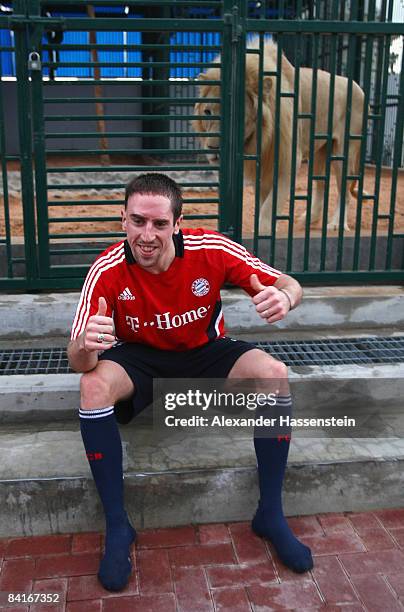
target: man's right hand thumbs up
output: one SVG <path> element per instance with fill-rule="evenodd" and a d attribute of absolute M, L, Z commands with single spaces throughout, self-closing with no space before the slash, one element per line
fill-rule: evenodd
<path fill-rule="evenodd" d="M 98 304 L 98 311 L 96 314 L 96 316 L 105 316 L 107 311 L 107 305 L 106 301 L 104 297 L 99 297 Z"/>
<path fill-rule="evenodd" d="M 107 310 L 107 303 L 104 297 L 100 296 L 98 300 L 98 309 L 97 313 L 89 318 L 88 323 L 82 337 L 82 348 L 88 352 L 104 350 L 109 348 L 116 343 L 114 324 L 113 318 L 106 316 Z"/>

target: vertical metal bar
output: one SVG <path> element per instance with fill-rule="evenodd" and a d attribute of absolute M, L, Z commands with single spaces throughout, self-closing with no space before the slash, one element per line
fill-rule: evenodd
<path fill-rule="evenodd" d="M 313 173 L 315 150 L 315 139 L 317 108 L 317 82 L 319 39 L 319 35 L 315 33 L 314 37 L 312 61 L 312 79 L 311 102 L 310 137 L 308 169 L 307 196 L 307 208 L 305 224 L 304 250 L 303 259 L 303 270 L 308 272 L 309 266 L 310 244 L 310 230 L 313 189 Z"/>
<path fill-rule="evenodd" d="M 340 190 L 340 215 L 338 231 L 337 259 L 336 264 L 336 270 L 342 270 L 343 250 L 344 228 L 346 208 L 347 180 L 347 173 L 349 157 L 350 141 L 350 132 L 352 104 L 353 74 L 357 57 L 356 48 L 356 35 L 349 35 L 348 62 L 348 79 L 346 97 L 345 122 L 343 156 Z M 340 164 L 340 161 L 334 161 L 334 163 Z"/>
<path fill-rule="evenodd" d="M 97 131 L 100 135 L 99 140 L 99 147 L 103 152 L 100 156 L 101 165 L 109 166 L 111 161 L 108 152 L 108 140 L 106 123 L 104 118 L 105 112 L 104 107 L 104 103 L 98 100 L 103 97 L 103 86 L 101 80 L 101 70 L 97 65 L 99 60 L 98 49 L 96 46 L 92 46 L 90 52 L 91 56 L 91 60 L 94 64 L 94 67 L 91 71 L 94 83 L 95 112 L 97 116 Z M 94 5 L 90 4 L 86 4 L 87 16 L 95 20 L 96 17 Z M 91 45 L 97 45 L 97 31 L 92 29 L 89 32 L 89 41 Z"/>
<path fill-rule="evenodd" d="M 358 44 L 356 50 L 356 56 L 355 60 L 353 73 L 351 73 L 353 79 L 358 83 L 362 82 L 360 76 L 361 75 L 362 55 L 361 57 L 362 49 L 362 44 Z M 355 9 L 355 13 L 352 20 L 363 22 L 365 17 L 364 6 L 363 0 L 358 3 L 355 3 L 354 7 Z M 368 6 L 368 12 L 367 17 L 369 21 L 369 17 L 370 19 L 369 10 Z M 358 26 L 359 31 L 360 33 L 360 26 Z M 370 3 L 373 0 L 369 0 Z"/>
<path fill-rule="evenodd" d="M 305 55 L 303 61 L 305 66 L 311 65 L 311 59 L 313 55 L 313 51 L 312 47 L 313 37 L 309 34 L 306 39 Z M 305 18 L 309 20 L 313 20 L 314 16 L 313 11 L 313 3 L 310 2 L 308 6 L 306 6 Z"/>
<path fill-rule="evenodd" d="M 327 229 L 330 187 L 331 162 L 332 144 L 333 117 L 334 107 L 335 83 L 336 46 L 338 34 L 332 34 L 330 49 L 331 49 L 330 58 L 330 77 L 329 90 L 328 107 L 326 161 L 325 176 L 324 203 L 324 208 L 322 226 L 321 244 L 320 253 L 320 272 L 325 270 L 327 239 Z"/>
<path fill-rule="evenodd" d="M 391 37 L 387 36 L 379 37 L 379 41 L 377 47 L 378 51 L 377 68 L 377 77 L 375 91 L 375 99 L 374 112 L 377 116 L 373 122 L 372 147 L 372 159 L 375 164 L 374 209 L 373 207 L 372 226 L 369 259 L 369 270 L 374 269 L 375 265 L 377 242 L 377 230 L 378 222 L 381 173 L 383 161 L 383 150 L 387 100 L 388 82 L 389 60 Z M 384 22 L 389 13 L 391 19 L 391 13 L 387 6 L 387 0 L 384 0 L 381 13 L 381 17 Z"/>
<path fill-rule="evenodd" d="M 221 100 L 220 107 L 220 153 L 219 158 L 220 162 L 219 179 L 219 198 L 220 202 L 219 213 L 219 222 L 218 227 L 220 232 L 225 234 L 232 235 L 234 228 L 232 222 L 232 187 L 230 179 L 230 166 L 229 162 L 230 152 L 229 148 L 230 144 L 230 134 L 231 126 L 229 113 L 224 111 L 230 103 L 231 95 L 231 74 L 230 70 L 231 64 L 231 4 L 230 0 L 224 0 L 224 14 L 225 26 L 223 31 L 222 42 L 220 74 L 220 96 Z"/>
<path fill-rule="evenodd" d="M 395 208 L 397 191 L 398 169 L 402 162 L 402 152 L 404 132 L 404 52 L 402 56 L 399 91 L 398 96 L 397 119 L 394 144 L 392 178 L 389 218 L 387 239 L 386 258 L 386 270 L 391 269 L 392 261 L 393 241 L 393 237 L 395 214 Z"/>
<path fill-rule="evenodd" d="M 321 51 L 320 55 L 321 61 L 321 69 L 327 70 L 327 37 L 322 35 L 321 40 Z M 317 12 L 316 18 L 326 20 L 327 18 L 326 11 L 327 3 L 317 0 L 316 4 L 316 8 Z M 323 13 L 322 17 L 320 12 L 321 6 L 323 9 Z"/>
<path fill-rule="evenodd" d="M 275 266 L 276 237 L 277 221 L 277 203 L 278 189 L 279 167 L 280 132 L 281 95 L 282 81 L 282 74 L 281 70 L 282 62 L 283 34 L 279 32 L 277 43 L 277 62 L 276 93 L 275 115 L 274 124 L 274 157 L 273 180 L 273 192 L 271 234 L 270 257 L 270 261 L 271 265 Z"/>
<path fill-rule="evenodd" d="M 142 31 L 142 43 L 147 44 L 154 45 L 154 47 L 146 51 L 142 51 L 142 61 L 150 61 L 149 67 L 142 69 L 142 81 L 140 84 L 143 97 L 149 97 L 150 102 L 142 104 L 142 113 L 150 116 L 150 119 L 143 121 L 143 128 L 144 132 L 169 132 L 169 120 L 165 119 L 153 119 L 153 115 L 158 114 L 169 114 L 169 102 L 159 102 L 157 108 L 154 98 L 163 97 L 169 97 L 169 68 L 166 66 L 155 66 L 155 62 L 166 62 L 169 58 L 169 49 L 159 46 L 162 40 L 164 44 L 169 42 L 169 32 L 159 32 L 158 29 L 159 18 L 166 17 L 170 10 L 168 6 L 160 7 L 155 5 L 147 6 L 143 10 L 145 15 L 143 16 L 156 19 L 156 31 Z M 148 149 L 165 148 L 169 148 L 170 144 L 169 136 L 164 136 L 158 139 L 146 136 L 142 140 L 143 148 Z M 156 80 L 165 81 L 165 84 L 146 85 L 142 82 L 147 80 L 150 81 Z M 186 69 L 183 69 L 183 75 L 186 75 Z"/>
<path fill-rule="evenodd" d="M 234 175 L 232 179 L 235 192 L 233 198 L 233 203 L 235 211 L 235 224 L 234 239 L 240 243 L 242 239 L 243 186 L 244 166 L 244 135 L 245 91 L 245 83 L 246 33 L 245 22 L 247 7 L 247 3 L 243 0 L 237 0 L 237 20 L 234 15 L 232 45 L 233 57 L 232 66 L 234 87 L 232 99 L 231 113 L 232 115 L 232 130 L 235 134 L 234 147 Z"/>
<path fill-rule="evenodd" d="M 6 156 L 5 127 L 4 117 L 3 94 L 3 84 L 2 75 L 0 75 L 0 154 L 1 160 L 2 180 L 4 204 L 5 237 L 5 245 L 7 261 L 7 272 L 8 278 L 13 278 L 12 252 L 11 241 L 10 215 L 9 206 L 8 180 Z M 0 66 L 1 64 L 1 51 L 0 53 Z"/>
<path fill-rule="evenodd" d="M 31 77 L 32 89 L 33 136 L 34 153 L 35 165 L 35 182 L 36 198 L 37 220 L 38 242 L 39 266 L 41 276 L 48 276 L 50 268 L 49 237 L 48 201 L 47 194 L 47 181 L 45 143 L 45 124 L 43 116 L 43 90 L 42 71 L 32 71 Z"/>
<path fill-rule="evenodd" d="M 384 40 L 379 37 L 377 42 L 378 54 L 377 60 L 378 68 L 376 76 L 376 92 L 377 114 L 379 117 L 373 121 L 373 128 L 377 127 L 380 135 L 384 135 L 384 128 L 386 112 L 386 104 L 381 102 L 385 99 L 387 87 L 388 60 L 386 64 L 386 58 L 388 58 L 390 45 L 389 37 L 385 37 Z M 369 262 L 369 271 L 374 267 L 376 254 L 378 213 L 379 207 L 380 179 L 383 149 L 383 137 L 381 137 L 379 142 L 377 142 L 376 155 L 373 161 L 375 161 L 375 181 L 372 222 L 372 227 L 370 239 Z M 365 75 L 365 81 L 364 86 L 366 94 L 364 112 L 367 116 L 368 105 L 370 96 L 371 79 L 367 71 L 371 69 L 373 57 L 373 49 L 374 37 L 368 36 L 366 43 Z M 375 21 L 376 9 L 376 4 L 375 0 L 370 0 L 368 15 L 368 21 Z M 354 269 L 358 268 L 359 245 L 357 245 L 355 239 L 354 262 Z M 362 202 L 362 193 L 363 182 L 361 165 L 361 180 L 359 181 L 358 202 Z M 382 89 L 380 89 L 380 84 L 383 80 Z"/>
<path fill-rule="evenodd" d="M 288 231 L 286 271 L 292 271 L 293 244 L 294 209 L 294 205 L 296 186 L 297 159 L 297 148 L 302 146 L 301 138 L 298 137 L 299 131 L 301 132 L 298 118 L 300 106 L 300 75 L 301 53 L 301 35 L 295 41 L 295 55 L 294 62 L 295 66 L 294 81 L 293 116 L 292 141 L 291 162 L 291 175 L 290 198 L 289 208 Z M 298 1 L 297 8 L 300 16 L 301 10 L 301 0 Z"/>
<path fill-rule="evenodd" d="M 278 5 L 278 19 L 284 19 L 285 17 L 285 0 L 279 0 Z"/>
<path fill-rule="evenodd" d="M 21 192 L 23 209 L 24 245 L 27 280 L 33 280 L 38 278 L 38 269 L 36 251 L 33 177 L 32 164 L 31 114 L 30 99 L 30 84 L 27 64 L 29 48 L 28 44 L 29 36 L 28 26 L 15 31 L 16 55 L 16 66 L 17 110 L 19 133 L 19 138 L 21 173 Z"/>
<path fill-rule="evenodd" d="M 365 94 L 363 110 L 362 131 L 362 138 L 358 171 L 359 175 L 357 203 L 357 211 L 355 223 L 354 249 L 353 254 L 353 270 L 357 270 L 359 266 L 360 243 L 361 239 L 360 235 L 361 231 L 362 221 L 363 192 L 365 171 L 366 145 L 368 114 L 371 84 L 371 71 L 373 56 L 373 36 L 368 35 L 366 43 L 364 74 L 364 79 L 363 86 Z M 377 214 L 376 215 L 376 226 L 372 227 L 371 246 L 376 238 Z M 374 200 L 374 216 L 376 212 L 377 201 Z M 380 167 L 375 170 L 380 174 Z"/>
<path fill-rule="evenodd" d="M 253 244 L 253 252 L 258 254 L 259 213 L 260 209 L 261 179 L 261 174 L 262 168 L 261 163 L 262 143 L 263 91 L 263 84 L 265 77 L 263 76 L 264 68 L 264 34 L 260 32 L 259 41 L 258 72 L 258 97 L 257 120 L 257 128 L 256 151 L 257 158 L 256 161 L 255 199 L 254 231 Z"/>
<path fill-rule="evenodd" d="M 377 232 L 381 175 L 383 152 L 383 136 L 385 131 L 386 109 L 387 102 L 386 98 L 388 86 L 389 54 L 391 37 L 387 36 L 380 40 L 378 47 L 381 52 L 378 61 L 378 65 L 380 59 L 380 72 L 378 76 L 378 82 L 379 86 L 378 94 L 380 101 L 378 100 L 379 113 L 380 117 L 377 120 L 378 132 L 380 136 L 375 153 L 375 171 L 374 200 L 369 258 L 369 270 L 375 269 L 375 264 L 377 241 Z M 375 7 L 372 6 L 373 12 L 373 19 L 375 14 Z M 381 91 L 379 85 L 382 79 Z M 375 0 L 373 0 L 373 5 L 375 4 Z M 359 183 L 359 190 L 361 186 Z M 384 101 L 384 103 L 379 102 Z"/>
<path fill-rule="evenodd" d="M 377 54 L 377 60 L 375 76 L 375 85 L 374 96 L 373 113 L 378 115 L 381 111 L 381 86 L 383 71 L 383 63 L 385 55 L 384 44 L 384 40 L 382 37 L 378 37 Z M 379 137 L 378 132 L 380 124 L 381 123 L 377 122 L 373 124 L 373 128 L 371 150 L 371 158 L 373 162 L 376 159 L 378 146 L 383 139 L 383 135 Z M 387 9 L 387 0 L 382 0 L 382 5 L 380 11 L 380 21 L 384 23 Z"/>
<path fill-rule="evenodd" d="M 344 35 L 339 38 L 337 64 L 337 72 L 338 74 L 342 74 L 343 62 L 344 40 Z M 341 0 L 340 3 L 340 7 L 339 20 L 343 22 L 345 19 L 345 0 Z"/>
<path fill-rule="evenodd" d="M 393 14 L 394 8 L 395 0 L 389 0 L 389 2 L 387 10 L 387 21 L 391 22 L 393 18 Z"/>
<path fill-rule="evenodd" d="M 219 230 L 236 240 L 241 240 L 243 185 L 244 139 L 244 120 L 245 30 L 241 25 L 244 18 L 245 3 L 241 0 L 237 0 L 237 4 L 231 0 L 224 0 L 224 7 L 225 25 L 223 36 L 221 68 L 221 128 L 220 151 L 220 190 L 221 212 L 219 222 Z"/>

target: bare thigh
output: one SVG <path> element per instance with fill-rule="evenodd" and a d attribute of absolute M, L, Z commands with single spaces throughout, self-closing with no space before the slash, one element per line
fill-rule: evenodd
<path fill-rule="evenodd" d="M 228 375 L 228 379 L 255 379 L 255 381 L 262 381 L 263 389 L 285 395 L 289 392 L 287 368 L 285 364 L 260 349 L 253 349 L 241 355 L 234 364 Z"/>

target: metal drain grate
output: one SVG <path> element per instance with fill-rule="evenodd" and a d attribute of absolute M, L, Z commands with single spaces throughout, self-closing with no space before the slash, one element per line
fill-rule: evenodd
<path fill-rule="evenodd" d="M 35 374 L 59 374 L 72 372 L 69 367 L 66 350 L 63 348 L 42 348 L 38 349 L 10 349 L 0 350 L 0 375 Z"/>
<path fill-rule="evenodd" d="M 363 364 L 382 363 L 395 363 L 404 362 L 404 336 L 402 337 L 372 337 L 314 340 L 290 341 L 258 342 L 257 346 L 270 353 L 288 365 L 306 366 L 311 365 Z M 6 349 L 0 350 L 0 375 L 35 374 L 55 374 L 70 373 L 67 357 L 66 350 L 62 348 L 44 348 L 40 349 Z"/>
<path fill-rule="evenodd" d="M 363 337 L 359 338 L 327 339 L 319 340 L 260 342 L 258 346 L 281 360 L 288 365 L 297 365 L 301 366 L 316 365 L 361 364 L 384 363 L 395 363 L 404 362 L 404 337 Z"/>

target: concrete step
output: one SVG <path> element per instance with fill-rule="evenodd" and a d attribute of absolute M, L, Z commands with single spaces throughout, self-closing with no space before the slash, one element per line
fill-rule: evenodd
<path fill-rule="evenodd" d="M 304 289 L 304 299 L 299 308 L 291 312 L 285 320 L 271 326 L 271 330 L 290 330 L 294 331 L 317 330 L 374 328 L 390 326 L 403 327 L 404 321 L 404 286 L 373 286 L 345 287 L 308 287 Z M 51 337 L 67 337 L 73 320 L 75 310 L 79 297 L 79 293 L 55 293 L 51 294 L 17 294 L 0 296 L 0 310 L 2 321 L 0 332 L 0 339 L 23 339 Z M 250 297 L 241 290 L 235 289 L 227 289 L 222 292 L 224 314 L 227 328 L 231 333 L 240 332 L 268 332 L 268 325 L 258 317 Z"/>
<path fill-rule="evenodd" d="M 176 432 L 160 438 L 147 426 L 131 425 L 121 428 L 124 460 L 126 506 L 136 526 L 144 528 L 170 526 L 194 523 L 249 520 L 253 514 L 258 496 L 256 466 L 251 436 L 231 431 L 207 436 Z M 100 530 L 104 528 L 101 508 L 83 449 L 78 423 L 62 422 L 48 424 L 3 426 L 0 436 L 0 505 L 1 509 L 0 537 L 31 535 L 77 531 Z M 320 512 L 358 511 L 404 505 L 404 438 L 350 439 L 301 438 L 293 437 L 284 491 L 285 510 L 288 515 L 309 514 Z"/>
<path fill-rule="evenodd" d="M 335 401 L 339 388 L 334 387 L 337 380 L 344 381 L 343 399 L 346 409 L 350 409 L 352 398 L 358 398 L 359 379 L 361 381 L 360 392 L 362 404 L 384 397 L 390 404 L 401 404 L 404 393 L 404 363 L 402 364 L 387 364 L 320 366 L 289 366 L 289 373 L 292 391 L 295 397 L 295 409 L 302 409 L 317 397 L 318 401 Z M 1 376 L 0 401 L 0 424 L 52 422 L 77 418 L 77 411 L 80 404 L 79 384 L 81 375 L 74 373 L 69 374 L 45 374 Z M 142 420 L 142 414 L 137 418 Z"/>
<path fill-rule="evenodd" d="M 361 428 L 361 437 L 337 438 L 328 434 L 317 437 L 293 436 L 285 489 L 285 506 L 288 514 L 310 514 L 316 512 L 361 510 L 404 505 L 404 462 L 403 405 L 404 364 L 367 366 L 310 366 L 290 369 L 296 416 L 303 407 L 327 405 L 351 415 L 363 415 L 363 409 L 371 404 L 373 413 L 384 409 L 384 421 L 367 422 L 367 429 Z M 2 376 L 0 395 L 0 537 L 103 529 L 102 512 L 82 444 L 77 413 L 79 402 L 79 374 L 37 376 Z M 145 412 L 129 425 L 121 428 L 124 459 L 126 501 L 129 513 L 138 527 L 151 527 L 250 519 L 254 510 L 258 494 L 256 468 L 251 432 L 236 429 L 216 432 L 172 431 L 158 434 L 151 427 Z M 226 326 L 233 336 L 258 341 L 377 335 L 402 335 L 404 316 L 404 288 L 400 287 L 307 288 L 302 306 L 281 323 L 270 327 L 261 323 L 248 296 L 236 290 L 223 292 Z M 0 305 L 3 325 L 0 335 L 0 348 L 64 346 L 79 294 L 69 294 L 1 296 Z"/>
<path fill-rule="evenodd" d="M 331 405 L 338 413 L 359 418 L 370 412 L 372 419 L 353 431 L 351 438 L 332 437 L 331 432 L 315 433 L 294 431 L 285 489 L 285 505 L 288 514 L 310 514 L 314 512 L 361 510 L 404 505 L 404 364 L 370 366 L 316 366 L 290 369 L 296 416 L 308 405 L 313 409 Z M 83 448 L 77 415 L 79 375 L 49 376 L 35 384 L 34 377 L 2 377 L 16 380 L 20 400 L 15 396 L 7 411 L 2 399 L 3 419 L 0 431 L 0 536 L 42 534 L 103 528 L 102 513 Z M 157 432 L 150 424 L 150 408 L 130 424 L 121 428 L 123 446 L 126 500 L 131 517 L 139 527 L 151 527 L 222 521 L 247 520 L 252 516 L 258 495 L 256 469 L 251 432 L 240 428 L 203 431 L 190 430 Z M 36 405 L 26 402 L 30 397 Z"/>

